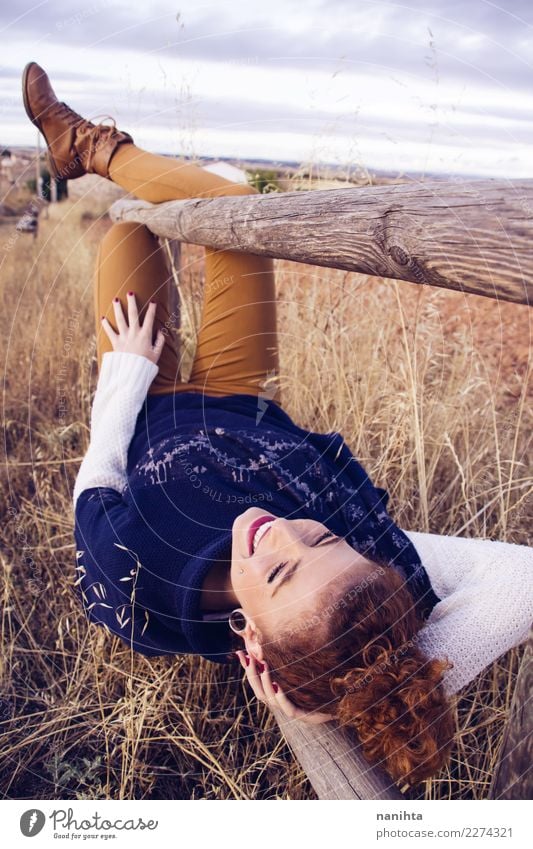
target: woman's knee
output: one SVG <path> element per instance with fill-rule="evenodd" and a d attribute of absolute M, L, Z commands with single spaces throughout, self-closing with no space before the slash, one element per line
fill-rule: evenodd
<path fill-rule="evenodd" d="M 244 187 L 247 189 L 246 193 L 249 194 L 260 194 L 259 190 L 255 187 L 249 184 L 248 185 Z"/>
<path fill-rule="evenodd" d="M 259 191 L 253 186 L 251 184 L 235 183 L 233 186 L 231 193 L 235 195 L 242 195 L 259 194 Z"/>
<path fill-rule="evenodd" d="M 107 252 L 115 249 L 119 246 L 131 243 L 131 240 L 148 242 L 153 241 L 154 237 L 150 230 L 143 224 L 127 221 L 121 221 L 113 224 L 109 229 L 102 239 L 100 245 L 102 251 Z"/>

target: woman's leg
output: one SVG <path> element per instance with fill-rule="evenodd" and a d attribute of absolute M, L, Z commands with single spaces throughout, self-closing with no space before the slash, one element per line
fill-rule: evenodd
<path fill-rule="evenodd" d="M 177 351 L 163 351 L 167 356 L 166 369 L 161 369 L 150 389 L 150 394 L 185 391 L 195 391 L 217 396 L 240 393 L 259 394 L 280 404 L 280 391 L 272 380 L 279 372 L 276 324 L 276 304 L 274 264 L 271 258 L 234 251 L 205 248 L 205 281 L 203 311 L 197 347 L 189 382 L 184 384 L 178 380 Z M 110 162 L 109 175 L 112 180 L 140 198 L 157 203 L 173 199 L 258 194 L 252 186 L 234 183 L 197 166 L 147 152 L 130 143 L 118 147 Z M 143 283 L 143 293 L 163 304 L 160 318 L 163 323 L 168 312 L 166 297 L 167 274 L 163 272 L 164 258 L 158 254 L 154 236 L 152 244 L 145 248 L 139 243 L 140 255 L 150 254 L 156 257 L 159 269 L 156 275 L 150 270 L 150 282 Z M 139 256 L 131 260 L 126 247 L 118 252 L 114 248 L 115 264 L 127 263 L 119 274 L 121 279 L 131 281 L 123 286 L 124 293 L 131 288 L 144 305 L 143 297 L 131 282 Z M 139 280 L 144 278 L 144 271 L 140 269 Z"/>
<path fill-rule="evenodd" d="M 153 154 L 138 147 L 134 144 L 120 144 L 110 160 L 108 171 L 109 178 L 126 190 L 141 199 L 154 203 L 187 198 L 217 197 L 231 195 L 257 194 L 257 190 L 251 186 L 233 182 L 210 172 L 199 166 L 191 164 L 169 157 Z"/>
<path fill-rule="evenodd" d="M 51 168 L 57 174 L 71 179 L 90 172 L 109 178 L 138 197 L 157 203 L 168 200 L 192 197 L 213 197 L 257 193 L 252 187 L 234 183 L 194 165 L 150 153 L 137 147 L 129 134 L 119 131 L 116 127 L 88 122 L 56 97 L 46 72 L 34 61 L 24 68 L 22 85 L 24 106 L 29 117 L 45 136 Z M 217 394 L 260 391 L 277 363 L 273 264 L 271 260 L 230 251 L 206 250 L 206 286 L 203 317 L 192 381 L 186 388 Z M 138 295 L 140 314 L 152 297 L 159 303 L 154 326 L 166 325 L 169 309 L 167 268 L 157 242 L 144 227 L 123 224 L 113 227 L 103 241 L 96 263 L 95 298 L 98 363 L 111 346 L 101 327 L 100 316 L 105 314 L 113 328 L 112 298 L 119 295 L 125 310 L 125 292 L 130 288 Z M 177 355 L 175 341 L 168 336 L 150 392 L 175 392 L 183 385 L 177 383 Z"/>
<path fill-rule="evenodd" d="M 184 385 L 190 390 L 217 396 L 241 393 L 259 395 L 281 404 L 281 392 L 276 380 L 279 374 L 274 263 L 272 259 L 234 251 L 216 251 L 206 247 L 205 268 L 205 284 L 202 320 L 198 335 L 198 342 L 189 383 Z"/>

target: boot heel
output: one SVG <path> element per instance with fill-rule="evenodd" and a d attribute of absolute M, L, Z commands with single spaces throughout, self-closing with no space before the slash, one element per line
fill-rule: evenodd
<path fill-rule="evenodd" d="M 49 148 L 47 146 L 46 155 L 47 155 L 48 169 L 51 176 L 56 179 L 61 179 L 61 176 L 58 171 L 55 164 L 50 152 Z"/>

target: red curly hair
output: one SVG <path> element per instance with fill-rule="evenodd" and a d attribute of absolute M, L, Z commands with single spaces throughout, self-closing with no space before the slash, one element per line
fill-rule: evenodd
<path fill-rule="evenodd" d="M 417 634 L 424 622 L 403 579 L 394 568 L 379 566 L 368 578 L 342 592 L 328 588 L 308 616 L 301 616 L 296 624 L 271 638 L 260 642 L 272 676 L 296 705 L 307 710 L 319 710 L 333 715 L 343 727 L 353 727 L 368 763 L 381 765 L 395 781 L 401 780 L 413 785 L 435 774 L 448 760 L 455 730 L 454 716 L 442 686 L 443 673 L 453 665 L 447 660 L 426 657 L 417 645 Z"/>

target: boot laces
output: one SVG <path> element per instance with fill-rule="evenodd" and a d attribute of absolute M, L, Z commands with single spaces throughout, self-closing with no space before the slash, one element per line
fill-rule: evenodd
<path fill-rule="evenodd" d="M 104 124 L 102 120 L 96 124 L 84 118 L 63 102 L 56 103 L 56 115 L 63 120 L 68 126 L 75 127 L 77 136 L 82 137 L 88 136 L 89 142 L 86 162 L 84 166 L 85 170 L 89 172 L 92 166 L 94 156 L 100 145 L 105 142 L 117 132 L 116 122 L 112 116 L 108 115 L 101 116 L 104 120 L 109 119 L 112 121 L 112 125 Z"/>
<path fill-rule="evenodd" d="M 102 118 L 112 120 L 112 125 L 105 124 L 101 121 L 96 124 L 86 120 L 78 127 L 78 132 L 83 135 L 89 134 L 89 143 L 85 168 L 88 172 L 91 170 L 93 158 L 99 147 L 103 145 L 118 132 L 115 120 L 111 115 L 106 115 Z"/>

